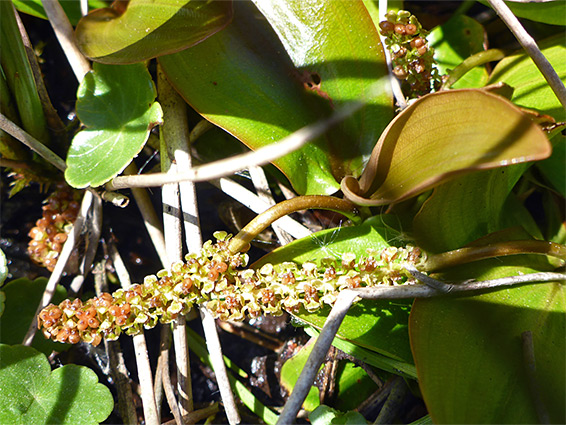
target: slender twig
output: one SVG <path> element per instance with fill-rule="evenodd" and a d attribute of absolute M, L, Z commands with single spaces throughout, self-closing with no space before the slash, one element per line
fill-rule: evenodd
<path fill-rule="evenodd" d="M 289 424 L 293 422 L 311 386 L 319 367 L 322 363 L 331 344 L 343 320 L 354 301 L 358 297 L 365 299 L 391 299 L 428 298 L 440 296 L 446 296 L 444 292 L 429 286 L 431 280 L 427 280 L 427 285 L 418 285 L 380 286 L 371 288 L 351 289 L 344 290 L 338 295 L 337 300 L 327 318 L 310 355 L 282 412 L 279 419 L 278 424 Z M 451 293 L 477 291 L 527 283 L 562 282 L 566 281 L 566 274 L 562 273 L 541 272 L 525 275 L 514 276 L 491 280 L 461 284 L 452 284 Z M 408 270 L 419 280 L 425 275 L 415 270 Z M 447 284 L 444 282 L 438 281 L 440 286 Z"/>
<path fill-rule="evenodd" d="M 244 251 L 252 240 L 276 220 L 291 213 L 307 209 L 319 209 L 330 210 L 339 212 L 354 221 L 360 221 L 357 208 L 354 204 L 349 201 L 334 197 L 313 195 L 314 196 L 301 196 L 280 202 L 255 218 L 247 225 L 230 241 L 229 250 L 232 252 L 237 252 Z"/>
<path fill-rule="evenodd" d="M 526 374 L 529 385 L 529 389 L 533 400 L 539 421 L 542 424 L 550 424 L 550 417 L 541 395 L 541 388 L 539 380 L 537 377 L 537 373 L 535 353 L 534 349 L 533 336 L 531 331 L 524 331 L 521 335 L 522 339 L 523 353 Z"/>
<path fill-rule="evenodd" d="M 536 42 L 524 28 L 503 0 L 488 0 L 491 6 L 496 12 L 511 31 L 541 72 L 563 107 L 566 108 L 566 88 L 553 67 L 541 51 Z"/>
<path fill-rule="evenodd" d="M 57 38 L 78 81 L 81 82 L 85 74 L 90 71 L 90 64 L 81 52 L 78 47 L 73 29 L 63 9 L 57 0 L 42 0 L 42 4 L 48 18 Z"/>
<path fill-rule="evenodd" d="M 169 84 L 161 70 L 158 70 L 158 91 L 165 118 L 160 134 L 161 169 L 168 174 L 175 174 L 181 165 L 172 159 L 182 155 L 182 161 L 190 161 L 182 153 L 187 151 L 180 149 L 180 145 L 188 143 L 188 127 L 185 103 Z M 180 185 L 177 183 L 165 184 L 162 189 L 163 207 L 163 217 L 167 255 L 170 263 L 182 260 L 182 227 L 180 191 Z M 186 322 L 184 316 L 179 316 L 173 323 L 173 335 L 177 373 L 180 415 L 184 416 L 193 410 L 192 394 L 188 347 L 186 338 Z M 185 193 L 185 200 L 194 201 L 194 187 L 192 187 L 192 199 L 190 194 Z M 198 220 L 193 224 L 198 227 Z M 200 232 L 197 231 L 198 236 L 200 240 Z"/>
<path fill-rule="evenodd" d="M 204 181 L 229 175 L 248 167 L 264 165 L 300 148 L 310 141 L 323 134 L 330 128 L 352 115 L 364 105 L 360 102 L 353 102 L 334 112 L 330 117 L 304 127 L 275 143 L 270 144 L 257 150 L 196 167 L 186 171 L 172 174 L 159 173 L 135 176 L 118 176 L 105 185 L 107 190 L 115 190 L 134 187 L 146 187 L 161 186 L 168 183 L 174 183 L 182 181 Z"/>
<path fill-rule="evenodd" d="M 80 209 L 74 224 L 62 249 L 54 269 L 49 279 L 41 300 L 34 316 L 35 318 L 43 308 L 48 305 L 52 298 L 56 288 L 57 284 L 61 278 L 67 263 L 74 250 L 74 247 L 79 238 L 87 216 L 92 204 L 94 195 L 89 191 L 85 191 Z M 37 329 L 37 321 L 33 319 L 22 343 L 24 345 L 31 345 Z"/>
<path fill-rule="evenodd" d="M 555 257 L 566 262 L 566 246 L 549 241 L 527 240 L 521 241 L 508 241 L 495 243 L 487 245 L 466 247 L 438 254 L 429 254 L 426 259 L 424 266 L 421 270 L 426 271 L 435 271 L 471 262 L 489 258 L 523 254 L 537 254 Z"/>
<path fill-rule="evenodd" d="M 158 425 L 160 422 L 157 412 L 151 367 L 149 361 L 148 353 L 144 333 L 133 336 L 133 342 L 139 381 L 140 385 L 143 411 L 145 423 L 149 425 Z M 121 285 L 124 289 L 128 289 L 131 285 L 129 274 L 119 253 L 116 249 L 111 249 L 110 252 L 112 261 Z"/>
<path fill-rule="evenodd" d="M 162 332 L 161 351 L 158 363 L 158 368 L 161 372 L 162 382 L 165 392 L 167 401 L 171 409 L 177 425 L 183 425 L 184 423 L 179 406 L 175 397 L 173 386 L 171 381 L 169 363 L 170 330 L 169 328 L 164 327 Z"/>
<path fill-rule="evenodd" d="M 0 156 L 0 167 L 6 167 L 16 169 L 28 169 L 32 168 L 32 164 L 26 161 L 17 160 L 2 158 Z"/>
<path fill-rule="evenodd" d="M 183 417 L 184 423 L 189 424 L 195 424 L 203 420 L 216 414 L 219 410 L 219 405 L 216 401 L 216 403 L 201 409 L 194 411 Z M 164 423 L 161 425 L 173 425 L 176 423 L 175 419 Z M 210 423 L 209 421 L 205 423 Z"/>
<path fill-rule="evenodd" d="M 249 172 L 256 191 L 260 199 L 267 203 L 270 207 L 275 205 L 276 203 L 271 192 L 268 181 L 263 168 L 259 167 L 250 167 Z M 274 221 L 272 227 L 281 245 L 285 245 L 292 241 L 292 237 L 284 231 L 278 223 Z"/>
<path fill-rule="evenodd" d="M 212 123 L 205 119 L 202 119 L 196 124 L 190 132 L 189 137 L 189 145 L 192 145 L 201 136 L 208 131 L 215 127 Z"/>
<path fill-rule="evenodd" d="M 29 134 L 14 123 L 1 113 L 0 114 L 0 128 L 10 135 L 24 144 L 58 169 L 62 171 L 66 169 L 65 161 L 48 148 L 42 143 Z"/>
<path fill-rule="evenodd" d="M 408 387 L 404 379 L 400 377 L 395 377 L 389 395 L 377 417 L 373 424 L 389 424 L 393 423 L 401 407 L 401 404 L 407 393 Z"/>
<path fill-rule="evenodd" d="M 215 329 L 215 320 L 211 313 L 204 306 L 200 306 L 200 310 L 207 348 L 209 353 L 210 362 L 215 373 L 222 400 L 224 404 L 226 414 L 230 425 L 237 424 L 241 422 L 228 376 L 222 353 L 220 341 L 217 333 Z"/>
<path fill-rule="evenodd" d="M 146 188 L 132 188 L 131 190 L 139 210 L 143 218 L 144 224 L 149 235 L 163 267 L 168 267 L 170 264 L 165 247 L 165 242 L 162 225 L 160 220 L 156 213 Z M 132 161 L 125 170 L 125 173 L 134 175 L 137 174 L 137 170 L 136 165 Z"/>
<path fill-rule="evenodd" d="M 265 212 L 270 206 L 252 192 L 236 182 L 228 178 L 222 178 L 209 181 L 209 183 L 217 187 L 246 207 L 258 214 Z M 311 232 L 309 229 L 297 221 L 288 216 L 285 216 L 273 222 L 278 224 L 284 230 L 295 238 L 298 239 L 309 236 Z"/>

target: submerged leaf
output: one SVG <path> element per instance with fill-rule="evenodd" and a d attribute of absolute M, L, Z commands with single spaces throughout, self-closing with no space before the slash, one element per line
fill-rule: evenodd
<path fill-rule="evenodd" d="M 184 0 L 130 0 L 125 7 L 123 2 L 114 2 L 111 7 L 96 10 L 85 17 L 79 22 L 76 32 L 79 46 L 82 52 L 94 61 L 111 64 L 126 64 L 140 62 L 154 57 L 172 53 L 191 47 L 224 28 L 232 19 L 232 7 L 231 0 L 220 1 Z"/>
<path fill-rule="evenodd" d="M 78 188 L 99 186 L 119 174 L 141 150 L 148 138 L 150 130 L 161 122 L 162 116 L 161 106 L 155 101 L 156 90 L 149 73 L 143 64 L 115 66 L 94 63 L 94 70 L 86 75 L 78 90 L 77 113 L 82 122 L 87 128 L 74 136 L 67 158 L 66 180 L 72 186 Z"/>
<path fill-rule="evenodd" d="M 422 97 L 398 115 L 383 133 L 359 182 L 349 176 L 342 181 L 342 189 L 349 200 L 361 205 L 381 205 L 395 203 L 407 199 L 450 179 L 473 171 L 544 159 L 551 154 L 551 146 L 543 131 L 515 106 L 503 98 L 481 90 L 465 89 L 438 92 Z"/>

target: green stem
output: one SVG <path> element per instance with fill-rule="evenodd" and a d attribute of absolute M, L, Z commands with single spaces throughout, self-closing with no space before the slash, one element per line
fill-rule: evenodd
<path fill-rule="evenodd" d="M 566 261 L 566 246 L 548 241 L 527 240 L 525 241 L 510 241 L 497 243 L 481 246 L 467 247 L 439 254 L 429 255 L 422 271 L 435 271 L 474 261 L 491 258 L 511 255 L 526 254 L 540 254 L 558 258 L 563 261 Z"/>
<path fill-rule="evenodd" d="M 467 58 L 459 65 L 453 69 L 445 83 L 442 85 L 441 90 L 448 89 L 473 68 L 489 62 L 501 60 L 505 57 L 504 51 L 499 49 L 490 49 L 488 50 L 479 52 Z"/>
<path fill-rule="evenodd" d="M 287 215 L 301 210 L 314 209 L 332 210 L 341 213 L 354 222 L 360 222 L 361 220 L 357 206 L 350 201 L 330 196 L 310 195 L 312 196 L 301 196 L 284 201 L 277 204 L 256 217 L 249 223 L 230 241 L 229 248 L 230 252 L 235 253 L 243 251 L 247 249 L 250 242 L 260 233 L 264 230 L 276 220 Z"/>

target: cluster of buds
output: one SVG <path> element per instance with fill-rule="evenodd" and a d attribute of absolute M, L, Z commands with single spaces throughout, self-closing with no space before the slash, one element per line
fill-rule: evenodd
<path fill-rule="evenodd" d="M 344 289 L 408 283 L 414 279 L 403 267 L 409 264 L 418 267 L 423 260 L 420 250 L 414 247 L 399 248 L 389 247 L 380 251 L 368 251 L 367 256 L 358 259 L 352 254 L 344 254 L 341 259 L 327 258 L 318 262 L 265 264 L 257 269 L 245 269 L 248 260 L 247 255 L 242 253 L 232 254 L 228 249 L 230 236 L 223 232 L 216 232 L 216 244 L 207 241 L 200 253 L 186 255 L 186 261 L 173 264 L 171 270 L 162 270 L 155 275 L 147 276 L 142 285 L 134 285 L 127 289 L 120 289 L 112 294 L 104 293 L 97 297 L 83 302 L 77 299 L 64 301 L 57 306 L 51 304 L 41 311 L 38 318 L 40 328 L 46 337 L 60 342 L 75 343 L 82 341 L 96 345 L 104 338 L 114 340 L 123 332 L 129 335 L 135 335 L 146 329 L 154 327 L 158 322 L 167 323 L 188 312 L 196 304 L 204 304 L 216 318 L 227 320 L 240 320 L 265 314 L 281 315 L 284 310 L 296 312 L 303 308 L 311 313 L 327 305 L 333 305 L 340 291 Z"/>
<path fill-rule="evenodd" d="M 381 33 L 385 38 L 385 43 L 392 55 L 393 72 L 396 77 L 404 82 L 404 89 L 410 97 L 420 96 L 440 88 L 441 80 L 437 68 L 435 67 L 434 50 L 428 46 L 426 38 L 428 32 L 423 29 L 417 18 L 408 11 L 400 10 L 399 12 L 389 11 L 386 15 L 386 20 L 379 23 Z"/>
<path fill-rule="evenodd" d="M 42 207 L 43 211 L 42 218 L 38 220 L 35 225 L 28 234 L 31 239 L 28 245 L 28 253 L 34 262 L 45 267 L 52 272 L 56 264 L 61 251 L 79 211 L 80 205 L 76 198 L 78 192 L 72 189 L 64 183 L 59 183 L 55 191 L 47 199 Z"/>

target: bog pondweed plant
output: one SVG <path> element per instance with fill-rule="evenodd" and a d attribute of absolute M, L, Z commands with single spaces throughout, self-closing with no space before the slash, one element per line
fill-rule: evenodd
<path fill-rule="evenodd" d="M 263 314 L 281 315 L 284 310 L 294 312 L 303 307 L 310 312 L 317 311 L 325 305 L 333 305 L 340 291 L 347 288 L 374 287 L 378 285 L 399 285 L 414 282 L 414 278 L 406 269 L 407 264 L 419 268 L 424 262 L 424 256 L 418 248 L 409 246 L 403 248 L 389 247 L 382 250 L 368 250 L 367 255 L 359 258 L 350 253 L 343 254 L 341 259 L 327 258 L 318 262 L 266 264 L 257 269 L 245 268 L 249 259 L 246 253 L 232 253 L 229 248 L 231 236 L 224 232 L 215 232 L 216 243 L 209 241 L 205 243 L 200 253 L 186 255 L 186 261 L 173 264 L 170 270 L 164 270 L 145 278 L 143 284 L 135 285 L 126 290 L 120 289 L 112 294 L 106 293 L 83 302 L 79 299 L 65 300 L 57 306 L 52 304 L 43 309 L 38 316 L 39 325 L 46 337 L 60 342 L 75 343 L 83 341 L 97 346 L 103 338 L 111 340 L 117 339 L 122 332 L 131 335 L 139 334 L 144 328 L 153 328 L 158 322 L 169 323 L 181 314 L 187 314 L 195 304 L 205 304 L 215 317 L 227 320 L 242 320 L 246 317 L 256 317 Z"/>
<path fill-rule="evenodd" d="M 392 56 L 393 74 L 399 79 L 405 82 L 403 89 L 409 97 L 421 96 L 439 89 L 441 85 L 441 80 L 438 70 L 435 66 L 434 50 L 428 46 L 426 37 L 429 33 L 423 29 L 417 18 L 408 11 L 401 10 L 397 12 L 391 10 L 385 15 L 386 20 L 379 23 L 381 34 L 385 37 L 384 41 Z"/>

